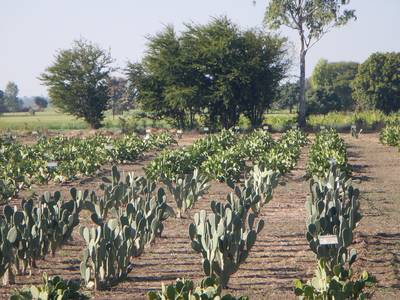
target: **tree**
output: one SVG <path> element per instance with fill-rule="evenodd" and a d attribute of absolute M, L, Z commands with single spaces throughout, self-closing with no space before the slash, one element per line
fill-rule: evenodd
<path fill-rule="evenodd" d="M 35 96 L 33 100 L 35 104 L 38 108 L 42 110 L 46 108 L 48 105 L 48 100 L 44 97 L 39 96 Z"/>
<path fill-rule="evenodd" d="M 44 85 L 48 86 L 48 92 L 53 104 L 62 111 L 83 119 L 89 123 L 92 128 L 99 128 L 104 117 L 104 110 L 106 109 L 108 100 L 108 83 L 110 74 L 113 70 L 111 66 L 112 60 L 110 53 L 102 49 L 98 46 L 84 40 L 78 40 L 73 43 L 72 49 L 63 50 L 59 51 L 55 58 L 55 62 L 42 74 L 40 78 Z"/>
<path fill-rule="evenodd" d="M 325 114 L 331 111 L 337 111 L 341 110 L 340 104 L 341 100 L 332 88 L 318 88 L 316 89 L 309 89 L 307 92 L 307 114 Z"/>
<path fill-rule="evenodd" d="M 109 88 L 109 102 L 108 106 L 111 108 L 113 117 L 114 119 L 115 114 L 120 114 L 132 108 L 133 104 L 133 98 L 128 87 L 127 79 L 119 77 L 111 77 L 108 82 Z"/>
<path fill-rule="evenodd" d="M 254 126 L 261 124 L 263 113 L 274 97 L 280 80 L 284 77 L 288 63 L 286 59 L 286 53 L 284 45 L 286 40 L 254 30 L 243 31 L 226 18 L 222 17 L 213 20 L 206 25 L 186 24 L 185 29 L 179 37 L 171 26 L 166 27 L 164 31 L 154 36 L 149 38 L 148 49 L 141 64 L 130 64 L 128 75 L 131 84 L 137 87 L 138 99 L 145 109 L 151 110 L 161 116 L 168 116 L 174 118 L 180 127 L 187 125 L 192 126 L 195 114 L 202 114 L 205 118 L 208 125 L 222 126 L 228 128 L 236 124 L 241 113 L 249 117 Z"/>
<path fill-rule="evenodd" d="M 320 113 L 328 112 L 333 110 L 338 111 L 350 110 L 354 109 L 354 101 L 352 95 L 352 90 L 351 85 L 358 71 L 359 64 L 354 62 L 339 62 L 329 63 L 327 60 L 321 59 L 317 64 L 314 69 L 310 79 L 311 87 L 310 91 L 306 94 L 314 99 L 311 101 L 307 101 L 307 103 L 312 103 L 316 101 L 320 103 L 312 109 L 307 109 L 307 112 Z M 319 112 L 314 109 L 319 106 L 324 107 L 323 111 Z"/>
<path fill-rule="evenodd" d="M 22 107 L 23 103 L 22 102 L 18 97 L 19 90 L 17 84 L 13 82 L 8 82 L 5 89 L 4 94 L 4 105 L 5 109 L 9 112 L 15 112 L 19 111 Z"/>
<path fill-rule="evenodd" d="M 275 107 L 279 109 L 282 109 L 289 108 L 289 112 L 292 113 L 294 106 L 297 106 L 299 97 L 298 97 L 300 90 L 299 86 L 299 82 L 285 82 L 284 84 L 280 85 L 278 93 L 275 101 L 274 102 Z"/>
<path fill-rule="evenodd" d="M 300 80 L 299 107 L 298 122 L 300 126 L 304 127 L 306 123 L 305 78 L 306 54 L 325 34 L 329 32 L 332 28 L 345 25 L 351 19 L 355 19 L 355 10 L 343 9 L 343 6 L 349 3 L 349 0 L 271 0 L 268 5 L 265 16 L 265 22 L 274 29 L 280 28 L 282 26 L 286 26 L 297 31 L 300 39 Z"/>
<path fill-rule="evenodd" d="M 364 109 L 378 109 L 386 113 L 400 110 L 400 53 L 390 52 L 392 53 L 373 53 L 365 62 L 361 64 L 353 84 L 353 96 L 359 108 Z"/>
<path fill-rule="evenodd" d="M 286 40 L 274 36 L 266 35 L 264 32 L 252 30 L 243 32 L 242 37 L 243 42 L 242 51 L 243 55 L 242 60 L 242 70 L 241 72 L 243 84 L 243 97 L 240 104 L 240 109 L 250 120 L 253 127 L 259 126 L 262 124 L 264 112 L 271 106 L 272 102 L 279 90 L 279 84 L 285 76 L 290 62 L 286 58 L 286 48 L 284 47 Z"/>
<path fill-rule="evenodd" d="M 149 36 L 148 39 L 146 54 L 141 63 L 129 63 L 127 73 L 129 80 L 129 89 L 131 93 L 136 95 L 138 100 L 145 110 L 153 112 L 156 117 L 172 117 L 178 127 L 184 127 L 187 122 L 187 113 L 192 108 L 185 93 L 185 86 L 189 84 L 190 80 L 189 76 L 182 76 L 185 74 L 184 70 L 186 66 L 181 62 L 182 58 L 182 50 L 180 45 L 180 41 L 172 26 L 166 26 L 164 30 L 153 36 Z"/>

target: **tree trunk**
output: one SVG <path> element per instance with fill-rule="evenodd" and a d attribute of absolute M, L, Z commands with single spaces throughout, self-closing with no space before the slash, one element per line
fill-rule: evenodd
<path fill-rule="evenodd" d="M 302 45 L 302 48 L 300 54 L 300 84 L 299 103 L 298 124 L 300 128 L 304 128 L 306 125 L 306 113 L 305 92 L 305 62 L 306 52 L 304 49 L 304 45 Z"/>

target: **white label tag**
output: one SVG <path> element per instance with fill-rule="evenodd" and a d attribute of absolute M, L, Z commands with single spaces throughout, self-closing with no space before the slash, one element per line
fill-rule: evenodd
<path fill-rule="evenodd" d="M 204 131 L 207 131 L 205 132 L 209 131 L 209 128 L 208 127 L 204 127 Z"/>
<path fill-rule="evenodd" d="M 48 162 L 47 165 L 48 168 L 56 168 L 58 165 L 58 163 L 56 162 Z"/>
<path fill-rule="evenodd" d="M 338 244 L 338 240 L 336 235 L 326 235 L 322 236 L 319 236 L 319 239 L 320 245 L 331 245 Z"/>

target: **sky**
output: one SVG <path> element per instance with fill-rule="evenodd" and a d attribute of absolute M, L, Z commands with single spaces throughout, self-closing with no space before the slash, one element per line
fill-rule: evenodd
<path fill-rule="evenodd" d="M 21 96 L 47 95 L 46 89 L 37 78 L 54 60 L 54 56 L 57 50 L 69 48 L 75 39 L 84 38 L 97 44 L 103 48 L 110 49 L 115 62 L 116 67 L 124 68 L 128 61 L 139 61 L 143 55 L 146 47 L 146 37 L 162 30 L 165 25 L 172 24 L 178 31 L 184 29 L 183 24 L 190 22 L 205 24 L 213 17 L 225 15 L 243 28 L 262 27 L 264 14 L 268 0 L 257 0 L 255 6 L 251 0 L 91 0 L 0 0 L 0 89 L 3 91 L 8 81 L 13 81 L 18 84 Z M 374 52 L 400 51 L 400 0 L 351 0 L 350 7 L 355 8 L 358 19 L 342 28 L 335 29 L 323 38 L 307 55 L 306 76 L 310 75 L 315 64 L 322 58 L 332 61 L 352 61 L 361 62 Z M 290 51 L 294 61 L 293 74 L 297 74 L 297 59 L 298 37 L 294 31 L 282 29 L 279 33 L 288 37 L 291 44 Z"/>

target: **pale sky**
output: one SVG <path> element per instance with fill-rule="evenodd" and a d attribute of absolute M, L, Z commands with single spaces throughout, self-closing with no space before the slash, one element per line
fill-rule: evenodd
<path fill-rule="evenodd" d="M 37 78 L 52 62 L 57 49 L 69 48 L 73 40 L 83 37 L 107 49 L 110 48 L 117 67 L 124 67 L 127 61 L 139 61 L 145 49 L 146 37 L 161 30 L 165 24 L 173 24 L 177 30 L 182 30 L 182 23 L 192 21 L 203 24 L 207 23 L 211 17 L 225 15 L 244 28 L 261 26 L 265 10 L 268 0 L 258 0 L 255 6 L 248 0 L 122 0 L 0 0 L 0 89 L 4 90 L 7 81 L 15 81 L 20 88 L 20 96 L 47 95 L 46 90 Z M 354 61 L 361 62 L 374 52 L 400 51 L 400 0 L 352 0 L 351 5 L 356 11 L 358 19 L 345 27 L 331 32 L 310 51 L 307 57 L 307 77 L 312 72 L 312 68 L 321 57 L 332 61 Z M 285 30 L 281 31 L 293 42 L 293 53 L 297 52 L 297 35 L 292 31 Z"/>

